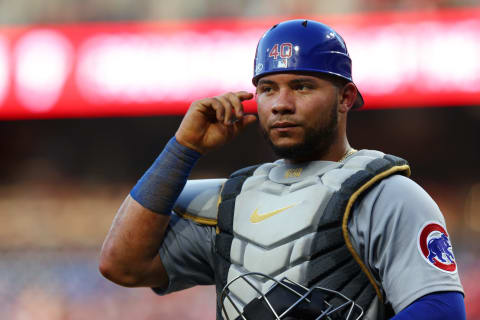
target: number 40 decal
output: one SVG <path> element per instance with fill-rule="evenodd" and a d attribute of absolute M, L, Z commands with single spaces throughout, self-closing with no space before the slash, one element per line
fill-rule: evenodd
<path fill-rule="evenodd" d="M 275 44 L 270 51 L 269 56 L 270 57 L 274 57 L 272 58 L 277 59 L 279 55 L 281 58 L 286 59 L 290 58 L 292 55 L 292 51 L 293 45 L 290 43 L 284 43 L 280 44 Z"/>

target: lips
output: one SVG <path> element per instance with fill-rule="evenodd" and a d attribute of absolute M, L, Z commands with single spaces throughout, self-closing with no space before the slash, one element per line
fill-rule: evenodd
<path fill-rule="evenodd" d="M 277 121 L 276 123 L 275 121 L 271 127 L 273 129 L 289 128 L 293 127 L 297 127 L 298 125 L 296 123 L 288 121 Z"/>

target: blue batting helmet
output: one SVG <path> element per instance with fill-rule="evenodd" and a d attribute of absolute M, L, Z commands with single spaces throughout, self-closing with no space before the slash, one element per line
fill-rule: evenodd
<path fill-rule="evenodd" d="M 342 78 L 353 83 L 352 76 L 352 62 L 347 50 L 346 44 L 340 35 L 330 27 L 322 23 L 310 20 L 292 20 L 278 23 L 265 33 L 258 43 L 254 63 L 254 76 L 252 80 L 253 84 L 256 85 L 260 77 L 270 74 L 285 72 L 296 72 L 319 73 L 327 74 Z M 353 108 L 359 108 L 365 103 L 359 91 Z"/>

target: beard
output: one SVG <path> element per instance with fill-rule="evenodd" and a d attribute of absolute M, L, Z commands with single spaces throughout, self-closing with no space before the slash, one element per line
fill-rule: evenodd
<path fill-rule="evenodd" d="M 262 126 L 261 129 L 262 133 L 267 142 L 271 147 L 273 151 L 278 157 L 288 159 L 306 159 L 314 157 L 319 159 L 326 155 L 336 138 L 338 123 L 337 105 L 335 104 L 332 108 L 327 120 L 327 122 L 324 126 L 313 128 L 305 128 L 305 136 L 303 142 L 297 144 L 292 146 L 284 147 L 274 145 L 274 144 L 270 138 L 268 133 Z"/>

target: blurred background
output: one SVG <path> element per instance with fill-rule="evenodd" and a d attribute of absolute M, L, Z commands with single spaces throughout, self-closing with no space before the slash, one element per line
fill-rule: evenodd
<path fill-rule="evenodd" d="M 480 75 L 480 5 L 477 0 L 357 0 L 323 1 L 307 0 L 233 1 L 211 0 L 168 1 L 158 0 L 42 0 L 0 0 L 0 319 L 26 320 L 121 319 L 215 319 L 215 296 L 213 287 L 202 287 L 160 298 L 148 289 L 127 289 L 115 285 L 102 278 L 97 270 L 99 250 L 117 209 L 136 181 L 149 166 L 175 131 L 191 100 L 229 90 L 254 90 L 250 83 L 256 40 L 275 22 L 291 18 L 310 17 L 327 22 L 344 36 L 354 62 L 354 77 L 367 102 L 364 110 L 352 112 L 349 119 L 350 143 L 356 148 L 378 149 L 408 159 L 412 168 L 412 178 L 424 187 L 438 204 L 445 216 L 466 294 L 468 319 L 480 319 L 480 168 Z M 238 168 L 276 159 L 253 125 L 232 144 L 203 157 L 192 173 L 192 178 L 224 177 Z M 255 105 L 249 102 L 246 108 L 254 113 Z"/>

